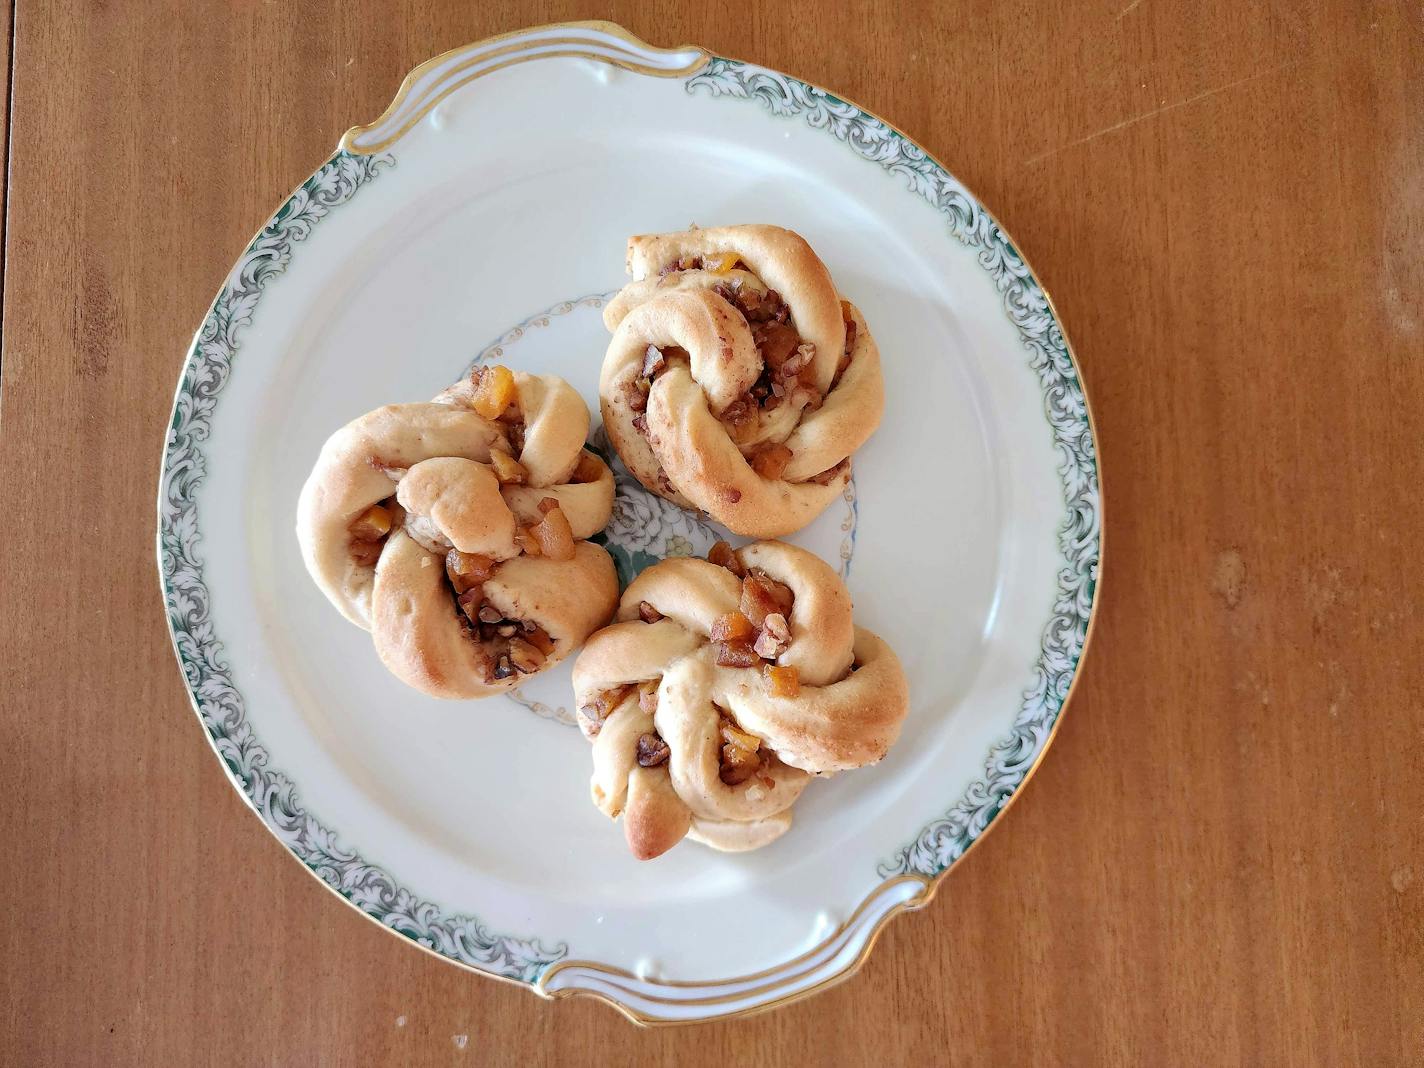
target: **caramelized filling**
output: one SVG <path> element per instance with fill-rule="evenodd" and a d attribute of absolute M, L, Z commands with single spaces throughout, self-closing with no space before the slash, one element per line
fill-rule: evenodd
<path fill-rule="evenodd" d="M 578 708 L 577 714 L 588 737 L 597 737 L 610 714 L 634 691 L 635 687 L 631 684 L 604 691 L 596 695 L 591 702 Z"/>
<path fill-rule="evenodd" d="M 445 574 L 454 597 L 462 630 L 473 645 L 486 682 L 493 683 L 520 674 L 532 674 L 542 669 L 555 644 L 554 639 L 535 622 L 505 616 L 502 611 L 485 600 L 483 585 L 495 572 L 499 563 L 488 556 L 451 549 L 446 555 Z"/>
<path fill-rule="evenodd" d="M 563 562 L 573 559 L 575 554 L 575 541 L 570 524 L 555 498 L 545 497 L 538 503 L 542 518 L 535 523 L 519 529 L 516 533 L 516 541 L 523 553 L 532 556 L 543 556 L 555 561 Z"/>
<path fill-rule="evenodd" d="M 660 279 L 682 271 L 705 270 L 718 275 L 727 274 L 736 269 L 747 270 L 737 253 L 715 253 L 705 257 L 700 256 L 682 257 L 672 261 L 663 267 L 659 273 Z"/>
<path fill-rule="evenodd" d="M 485 419 L 494 420 L 501 418 L 512 404 L 517 405 L 517 396 L 512 372 L 502 366 L 481 367 L 472 369 L 471 378 L 474 389 L 469 402 L 474 411 Z"/>
<path fill-rule="evenodd" d="M 801 338 L 787 305 L 775 290 L 760 291 L 734 277 L 711 288 L 745 318 L 762 362 L 762 374 L 747 392 L 724 410 L 720 417 L 734 440 L 743 439 L 755 428 L 760 414 L 788 402 L 809 410 L 820 409 L 826 397 L 810 382 L 800 380 L 816 355 L 814 346 Z M 634 413 L 633 427 L 646 436 L 646 403 L 653 379 L 665 369 L 673 351 L 648 346 L 640 376 L 624 385 L 628 402 Z M 734 252 L 704 257 L 682 257 L 667 264 L 660 270 L 660 278 L 683 271 L 704 270 L 720 276 L 748 268 Z M 763 443 L 750 454 L 747 461 L 761 478 L 779 480 L 793 459 L 793 451 L 781 443 Z M 841 301 L 846 340 L 829 388 L 834 390 L 850 364 L 858 330 L 847 302 Z M 844 468 L 842 463 L 807 480 L 825 485 L 834 480 Z M 665 474 L 660 471 L 660 483 L 670 490 Z"/>
<path fill-rule="evenodd" d="M 850 308 L 847 302 L 842 301 L 841 305 L 846 339 L 844 348 L 831 383 L 831 390 L 835 389 L 845 371 L 849 367 L 858 330 L 856 322 L 850 313 Z"/>
<path fill-rule="evenodd" d="M 724 784 L 731 786 L 740 785 L 758 773 L 769 758 L 769 754 L 762 749 L 761 739 L 742 730 L 725 711 L 719 708 L 720 718 L 719 731 L 721 740 L 719 777 Z M 762 781 L 769 787 L 774 786 L 774 781 L 764 776 Z"/>
<path fill-rule="evenodd" d="M 498 448 L 491 448 L 491 466 L 500 485 L 518 485 L 526 482 L 528 473 L 524 466 L 511 455 Z"/>
<path fill-rule="evenodd" d="M 510 458 L 516 458 L 523 453 L 526 429 L 512 372 L 499 364 L 486 367 L 474 367 L 471 372 L 471 394 L 465 401 L 471 409 L 484 418 L 498 423 L 504 435 L 505 442 L 497 442 L 494 448 L 498 450 L 506 441 Z"/>
<path fill-rule="evenodd" d="M 726 541 L 718 541 L 708 553 L 709 562 L 728 569 L 742 581 L 738 609 L 714 619 L 709 636 L 716 649 L 716 663 L 720 666 L 739 668 L 761 667 L 764 672 L 775 666 L 775 673 L 765 674 L 773 695 L 794 697 L 799 691 L 799 680 L 795 666 L 778 666 L 774 663 L 790 646 L 792 638 L 788 620 L 794 605 L 794 591 L 757 568 L 746 569 Z"/>
<path fill-rule="evenodd" d="M 393 527 L 396 506 L 393 499 L 389 497 L 386 501 L 372 505 L 357 517 L 348 528 L 350 534 L 349 551 L 354 562 L 362 566 L 374 566 L 378 560 L 386 538 Z"/>
<path fill-rule="evenodd" d="M 586 484 L 596 482 L 602 477 L 603 466 L 592 454 L 585 450 L 580 452 L 579 460 L 569 479 L 570 484 Z"/>
<path fill-rule="evenodd" d="M 649 732 L 641 735 L 636 744 L 636 758 L 639 765 L 646 768 L 659 766 L 667 762 L 670 756 L 670 748 L 657 732 Z"/>

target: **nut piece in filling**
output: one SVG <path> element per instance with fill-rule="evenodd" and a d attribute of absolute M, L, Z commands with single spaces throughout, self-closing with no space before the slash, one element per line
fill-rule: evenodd
<path fill-rule="evenodd" d="M 499 564 L 488 556 L 451 549 L 446 555 L 445 572 L 459 612 L 465 636 L 474 644 L 478 661 L 487 683 L 509 678 L 517 674 L 532 674 L 541 670 L 548 656 L 554 652 L 555 642 L 542 627 L 532 621 L 509 618 L 498 608 L 485 601 L 483 585 L 495 572 Z"/>
<path fill-rule="evenodd" d="M 666 763 L 670 756 L 670 747 L 657 733 L 644 733 L 639 738 L 636 744 L 636 757 L 639 765 L 646 768 L 656 767 Z"/>
<path fill-rule="evenodd" d="M 760 739 L 741 730 L 732 719 L 723 713 L 720 723 L 720 733 L 723 743 L 721 747 L 719 777 L 724 784 L 732 786 L 740 785 L 760 770 L 763 762 Z"/>
<path fill-rule="evenodd" d="M 714 620 L 709 637 L 715 648 L 717 666 L 740 668 L 755 667 L 777 659 L 790 647 L 792 640 L 789 618 L 794 604 L 794 593 L 788 586 L 773 579 L 762 570 L 744 568 L 727 542 L 719 540 L 708 553 L 708 561 L 731 571 L 742 579 L 739 610 L 725 614 Z M 793 696 L 800 691 L 796 668 L 786 668 L 781 674 L 766 676 L 777 696 Z"/>
<path fill-rule="evenodd" d="M 605 691 L 594 698 L 592 702 L 578 708 L 576 713 L 586 734 L 590 737 L 596 737 L 609 716 L 635 688 L 631 684 Z"/>

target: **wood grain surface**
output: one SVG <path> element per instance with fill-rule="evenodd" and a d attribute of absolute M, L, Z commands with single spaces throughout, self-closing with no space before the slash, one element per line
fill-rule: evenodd
<path fill-rule="evenodd" d="M 1386 1065 L 1424 1063 L 1424 551 L 1424 13 L 1418 3 L 1210 0 L 992 0 L 848 6 L 346 0 L 340 3 L 17 1 L 7 194 L 0 439 L 9 488 L 0 526 L 0 780 L 6 791 L 0 857 L 0 1062 L 17 1065 L 396 1064 L 977 1064 Z M 1026 249 L 1072 335 L 1097 416 L 1109 525 L 1096 645 L 1053 750 L 1021 800 L 922 914 L 894 921 L 859 977 L 813 999 L 751 1020 L 640 1032 L 606 1007 L 582 1000 L 550 1004 L 420 954 L 339 905 L 261 828 L 219 772 L 179 682 L 156 583 L 152 500 L 173 387 L 190 334 L 251 233 L 351 124 L 379 115 L 409 67 L 447 48 L 525 24 L 607 16 L 657 45 L 691 41 L 833 86 L 912 133 L 982 196 Z"/>

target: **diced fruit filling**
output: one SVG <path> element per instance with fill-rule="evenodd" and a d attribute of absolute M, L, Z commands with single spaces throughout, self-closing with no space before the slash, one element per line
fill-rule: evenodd
<path fill-rule="evenodd" d="M 742 729 L 726 711 L 719 706 L 719 777 L 725 785 L 737 786 L 762 772 L 772 757 L 770 750 L 764 747 L 760 738 Z M 612 712 L 635 694 L 643 712 L 652 716 L 657 710 L 659 679 L 630 684 L 603 691 L 578 709 L 578 717 L 588 737 L 597 737 Z M 655 730 L 642 733 L 635 743 L 634 757 L 640 766 L 648 768 L 666 765 L 672 754 L 667 743 Z M 762 773 L 759 781 L 768 789 L 774 789 L 775 781 Z M 795 672 L 790 674 L 794 685 Z M 774 670 L 774 666 L 768 665 L 767 670 Z"/>
<path fill-rule="evenodd" d="M 714 291 L 743 316 L 750 329 L 763 365 L 762 374 L 746 394 L 726 409 L 721 416 L 735 438 L 754 427 L 761 412 L 773 410 L 786 401 L 802 409 L 816 410 L 825 399 L 809 380 L 803 383 L 801 376 L 808 368 L 815 355 L 814 346 L 801 337 L 787 305 L 775 290 L 762 291 L 738 279 L 713 286 Z"/>
<path fill-rule="evenodd" d="M 496 565 L 493 559 L 482 554 L 466 553 L 452 548 L 446 555 L 446 570 L 447 576 L 457 596 L 482 585 L 492 574 Z"/>
<path fill-rule="evenodd" d="M 515 384 L 512 372 L 502 366 L 476 367 L 471 373 L 474 389 L 469 403 L 477 414 L 488 420 L 496 420 L 504 415 L 512 403 L 517 403 Z"/>
<path fill-rule="evenodd" d="M 630 684 L 605 691 L 595 696 L 592 701 L 578 708 L 577 715 L 586 734 L 590 737 L 597 737 L 603 725 L 614 710 L 636 689 Z"/>
<path fill-rule="evenodd" d="M 494 365 L 487 367 L 476 367 L 471 372 L 472 390 L 467 402 L 474 411 L 484 418 L 497 422 L 504 436 L 493 447 L 507 453 L 510 459 L 515 459 L 523 453 L 526 429 L 513 374 L 504 366 Z M 514 469 L 495 461 L 496 473 L 503 485 L 520 480 L 507 477 Z"/>
<path fill-rule="evenodd" d="M 768 682 L 772 696 L 791 698 L 799 696 L 800 691 L 798 671 L 794 666 L 781 666 L 766 662 L 762 670 Z"/>
<path fill-rule="evenodd" d="M 659 273 L 660 277 L 684 271 L 703 270 L 720 275 L 729 273 L 735 269 L 746 269 L 739 256 L 733 252 L 710 254 L 706 256 L 686 256 L 673 260 L 662 268 Z"/>
<path fill-rule="evenodd" d="M 775 409 L 785 401 L 811 412 L 821 407 L 826 397 L 809 381 L 801 381 L 815 356 L 815 346 L 801 338 L 786 304 L 775 290 L 762 290 L 736 276 L 711 288 L 746 319 L 762 361 L 763 372 L 747 393 L 728 406 L 719 416 L 734 440 L 743 440 L 754 431 L 761 413 Z M 625 394 L 634 413 L 633 426 L 646 437 L 646 405 L 652 382 L 667 365 L 672 350 L 648 346 L 640 376 L 625 384 Z M 701 257 L 682 257 L 662 267 L 660 277 L 683 271 L 703 270 L 719 276 L 748 268 L 734 252 Z M 783 443 L 761 443 L 747 458 L 754 471 L 765 480 L 781 479 L 795 454 Z M 829 389 L 834 390 L 850 364 L 858 330 L 847 301 L 841 303 L 846 339 Z M 828 486 L 845 467 L 839 464 L 807 480 Z"/>
<path fill-rule="evenodd" d="M 744 614 L 738 611 L 733 611 L 717 618 L 712 625 L 710 636 L 712 642 L 745 644 L 754 640 L 756 629 Z"/>
<path fill-rule="evenodd" d="M 670 756 L 670 748 L 664 740 L 655 732 L 641 734 L 636 744 L 636 756 L 638 764 L 643 767 L 648 768 L 659 766 L 667 762 Z"/>
<path fill-rule="evenodd" d="M 729 570 L 740 579 L 746 574 L 746 570 L 736 556 L 729 543 L 725 541 L 717 541 L 710 550 L 707 558 L 711 563 Z"/>
<path fill-rule="evenodd" d="M 848 457 L 836 465 L 811 477 L 807 481 L 823 485 L 828 485 L 850 469 L 850 461 Z"/>
<path fill-rule="evenodd" d="M 544 497 L 539 503 L 541 520 L 517 531 L 516 540 L 524 553 L 533 556 L 543 556 L 555 561 L 567 561 L 573 559 L 575 552 L 575 541 L 569 521 L 562 511 L 557 500 L 552 497 Z"/>
<path fill-rule="evenodd" d="M 542 669 L 547 658 L 554 650 L 554 639 L 535 622 L 508 617 L 485 599 L 483 585 L 494 573 L 498 565 L 491 557 L 452 549 L 447 554 L 445 562 L 446 577 L 454 594 L 462 630 L 475 646 L 479 663 L 487 683 L 508 679 L 518 674 L 532 674 Z"/>
<path fill-rule="evenodd" d="M 849 367 L 858 330 L 857 324 L 851 313 L 849 303 L 842 300 L 841 305 L 846 337 L 844 349 L 831 383 L 832 390 L 836 387 L 845 371 Z"/>
<path fill-rule="evenodd" d="M 674 361 L 681 361 L 685 364 L 690 358 L 686 350 L 675 346 L 660 347 L 649 345 L 645 351 L 640 373 L 624 384 L 624 394 L 630 409 L 634 412 L 633 425 L 642 434 L 647 435 L 647 429 L 645 413 L 653 381 Z"/>
<path fill-rule="evenodd" d="M 498 481 L 501 485 L 512 485 L 523 484 L 527 479 L 527 471 L 521 463 L 508 453 L 495 447 L 491 452 L 491 466 Z"/>
<path fill-rule="evenodd" d="M 742 730 L 724 710 L 720 710 L 720 736 L 721 740 L 719 777 L 724 784 L 734 786 L 742 784 L 758 773 L 769 760 L 771 754 L 762 747 L 761 739 Z M 761 782 L 769 789 L 774 788 L 776 782 L 768 776 L 762 775 Z"/>
<path fill-rule="evenodd" d="M 349 548 L 353 561 L 362 566 L 374 566 L 379 558 L 385 537 L 391 532 L 394 516 L 392 508 L 383 503 L 378 503 L 369 507 L 354 520 L 348 528 L 351 538 Z"/>
<path fill-rule="evenodd" d="M 770 480 L 780 479 L 793 458 L 793 451 L 784 444 L 770 442 L 759 446 L 750 459 L 751 468 L 761 477 Z"/>
<path fill-rule="evenodd" d="M 665 617 L 649 602 L 644 600 L 639 602 L 638 611 L 640 619 L 646 623 L 655 623 Z"/>
<path fill-rule="evenodd" d="M 744 668 L 772 665 L 790 646 L 792 637 L 788 620 L 794 606 L 794 595 L 791 589 L 757 568 L 746 569 L 726 541 L 718 541 L 708 554 L 709 562 L 726 568 L 742 580 L 738 610 L 719 616 L 713 623 L 708 637 L 716 648 L 716 663 L 720 666 Z M 794 666 L 777 667 L 777 675 L 766 676 L 774 694 L 793 697 L 799 690 L 797 670 Z"/>
<path fill-rule="evenodd" d="M 581 451 L 579 460 L 569 480 L 572 484 L 586 484 L 596 482 L 602 477 L 604 468 L 597 458 L 587 451 Z"/>

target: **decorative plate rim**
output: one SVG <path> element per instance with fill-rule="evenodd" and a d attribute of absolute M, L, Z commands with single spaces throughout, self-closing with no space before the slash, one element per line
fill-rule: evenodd
<path fill-rule="evenodd" d="M 805 998 L 857 974 L 892 916 L 926 907 L 947 875 L 985 837 L 1022 792 L 1045 758 L 1076 690 L 1095 629 L 1101 597 L 1105 508 L 1096 424 L 1078 362 L 1053 302 L 1018 245 L 978 197 L 939 160 L 893 124 L 846 97 L 804 80 L 690 45 L 667 49 L 649 46 L 615 23 L 592 21 L 548 24 L 486 38 L 427 60 L 407 74 L 391 104 L 376 122 L 347 130 L 335 154 L 292 192 L 247 246 L 206 312 L 184 359 L 165 442 L 158 483 L 157 561 L 169 632 L 191 704 L 229 780 L 269 831 L 321 884 L 361 915 L 439 958 L 478 974 L 519 984 L 550 1000 L 580 993 L 606 1002 L 639 1026 L 670 1025 L 755 1014 Z M 1078 559 L 1085 564 L 1067 659 L 1053 679 L 1039 667 L 1048 714 L 1046 728 L 993 794 L 985 792 L 972 818 L 955 816 L 987 784 L 975 779 L 967 794 L 879 868 L 882 880 L 825 940 L 795 959 L 750 976 L 701 982 L 660 981 L 649 988 L 717 990 L 796 967 L 841 939 L 889 887 L 919 885 L 873 916 L 852 956 L 807 984 L 732 1012 L 673 1018 L 643 1012 L 589 985 L 561 985 L 559 977 L 584 971 L 646 982 L 620 968 L 568 958 L 566 945 L 490 934 L 474 916 L 446 916 L 348 848 L 297 803 L 295 783 L 266 764 L 266 752 L 253 734 L 212 624 L 202 562 L 193 552 L 199 533 L 194 495 L 204 479 L 206 426 L 237 350 L 236 333 L 248 323 L 266 282 L 284 272 L 293 250 L 318 221 L 396 160 L 385 151 L 449 94 L 481 75 L 524 61 L 573 55 L 654 76 L 683 79 L 690 94 L 700 82 L 711 94 L 757 99 L 776 115 L 801 116 L 814 128 L 825 129 L 863 157 L 909 179 L 910 190 L 955 219 L 931 194 L 937 189 L 960 195 L 967 218 L 951 228 L 963 245 L 978 245 L 981 268 L 997 262 L 1010 279 L 994 278 L 1025 349 L 1035 347 L 1006 290 L 1049 339 L 1048 365 L 1061 356 L 1060 383 L 1081 406 L 1083 498 L 1074 500 L 1069 482 L 1072 454 L 1059 466 L 1067 515 L 1060 527 L 1059 597 L 1045 632 L 1039 664 L 1049 657 L 1049 631 L 1063 618 L 1075 503 L 1091 522 Z M 473 57 L 455 77 L 447 77 L 395 134 L 368 147 L 357 147 L 357 139 L 394 119 L 419 76 L 460 55 Z M 652 61 L 643 63 L 593 50 L 519 51 L 515 43 L 552 31 L 575 31 L 598 46 L 602 34 Z M 296 822 L 318 848 L 315 861 L 283 836 L 280 816 Z M 471 74 L 480 52 L 498 43 L 501 60 Z M 992 769 L 994 754 L 1017 743 L 1016 735 L 993 746 L 986 769 Z M 735 1001 L 729 996 L 685 999 L 681 1004 Z M 485 956 L 455 956 L 469 942 Z M 698 57 L 677 67 L 667 65 L 686 52 Z M 250 772 L 266 772 L 260 791 Z M 1066 449 L 1055 426 L 1055 449 Z M 372 893 L 383 913 L 370 911 Z"/>

